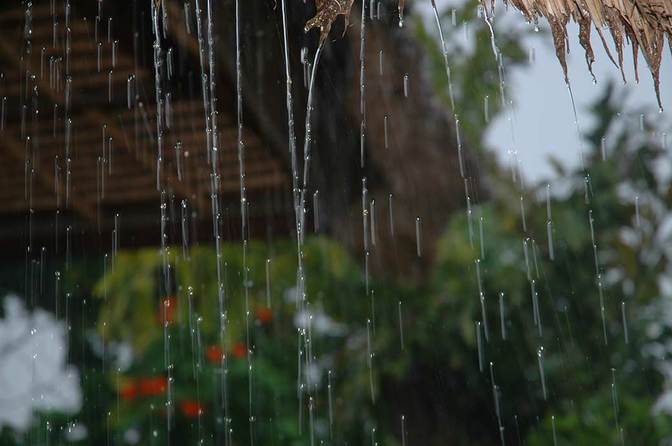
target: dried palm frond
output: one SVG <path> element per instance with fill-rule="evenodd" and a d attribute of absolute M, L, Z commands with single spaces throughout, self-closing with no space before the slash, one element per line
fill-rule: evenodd
<path fill-rule="evenodd" d="M 591 30 L 594 25 L 608 56 L 614 64 L 619 67 L 624 81 L 625 77 L 623 70 L 623 47 L 627 39 L 632 48 L 635 70 L 635 77 L 638 82 L 637 61 L 638 54 L 641 50 L 652 74 L 658 102 L 662 109 L 660 97 L 660 68 L 665 36 L 672 49 L 672 0 L 503 0 L 521 11 L 527 20 L 536 23 L 542 17 L 547 19 L 550 25 L 557 57 L 562 67 L 566 82 L 569 82 L 567 69 L 566 56 L 568 49 L 567 24 L 571 19 L 579 24 L 579 41 L 584 49 L 588 68 L 592 72 L 592 65 L 595 59 L 591 41 Z M 350 13 L 354 0 L 315 0 L 317 12 L 315 16 L 305 24 L 305 31 L 315 28 L 320 28 L 320 44 L 325 42 L 333 24 L 339 15 L 343 15 L 347 26 Z M 617 52 L 617 61 L 613 57 L 604 35 L 604 28 L 609 30 Z M 496 0 L 481 0 L 484 8 L 494 9 Z M 399 13 L 402 18 L 405 0 L 399 0 Z"/>
<path fill-rule="evenodd" d="M 566 58 L 567 48 L 567 35 L 566 26 L 570 19 L 578 23 L 580 44 L 584 47 L 589 70 L 591 69 L 594 57 L 590 39 L 591 27 L 595 26 L 610 59 L 623 71 L 623 47 L 626 39 L 631 43 L 635 67 L 635 76 L 638 81 L 637 66 L 638 51 L 641 50 L 653 76 L 655 90 L 660 106 L 660 84 L 659 75 L 665 36 L 672 43 L 672 0 L 508 0 L 508 2 L 521 11 L 527 20 L 536 23 L 540 17 L 546 18 L 550 25 L 557 56 L 563 69 L 566 81 L 568 81 Z M 618 56 L 618 63 L 614 60 L 603 33 L 604 28 L 610 31 Z M 487 8 L 485 0 L 482 5 Z"/>
<path fill-rule="evenodd" d="M 306 32 L 314 28 L 320 28 L 320 44 L 323 44 L 326 40 L 333 24 L 339 15 L 343 15 L 345 19 L 344 34 L 348 26 L 350 13 L 354 0 L 315 0 L 316 8 L 317 11 L 315 16 L 307 22 L 304 28 Z"/>

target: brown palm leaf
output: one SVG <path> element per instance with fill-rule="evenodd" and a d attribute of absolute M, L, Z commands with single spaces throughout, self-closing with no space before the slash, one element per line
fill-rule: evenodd
<path fill-rule="evenodd" d="M 307 32 L 314 28 L 320 28 L 320 44 L 323 44 L 327 39 L 333 24 L 339 15 L 343 15 L 345 19 L 344 34 L 347 29 L 349 22 L 350 13 L 354 0 L 316 0 L 316 15 L 306 23 L 304 30 Z"/>
<path fill-rule="evenodd" d="M 565 57 L 567 50 L 566 26 L 569 20 L 573 20 L 579 24 L 579 39 L 586 52 L 586 59 L 590 68 L 594 59 L 590 38 L 590 29 L 595 26 L 609 57 L 613 58 L 604 38 L 603 29 L 609 29 L 618 55 L 618 65 L 623 73 L 623 47 L 626 39 L 631 42 L 636 72 L 637 54 L 641 50 L 653 76 L 658 102 L 660 106 L 659 75 L 665 36 L 672 41 L 672 0 L 507 0 L 515 7 L 520 10 L 528 21 L 536 22 L 542 17 L 547 19 L 551 27 L 557 56 L 562 66 L 567 80 L 567 68 Z"/>
<path fill-rule="evenodd" d="M 567 45 L 567 24 L 571 19 L 579 24 L 579 40 L 585 51 L 587 64 L 592 74 L 592 65 L 595 59 L 590 37 L 592 27 L 595 27 L 609 58 L 620 68 L 624 81 L 623 66 L 623 48 L 626 41 L 631 44 L 634 59 L 636 80 L 638 80 L 637 65 L 637 55 L 641 49 L 653 76 L 658 102 L 661 107 L 659 75 L 665 36 L 668 38 L 668 46 L 672 47 L 672 0 L 502 0 L 520 10 L 528 21 L 537 23 L 540 18 L 544 18 L 549 22 L 558 59 L 563 69 L 566 81 L 569 82 L 566 63 Z M 320 28 L 320 44 L 325 42 L 333 24 L 339 15 L 343 15 L 347 24 L 354 0 L 316 0 L 317 14 L 305 24 L 306 32 L 315 27 Z M 605 38 L 604 28 L 609 30 L 617 53 L 617 62 L 614 58 Z M 405 0 L 399 0 L 399 13 L 402 18 Z M 495 7 L 495 0 L 490 0 L 490 11 Z M 483 6 L 488 9 L 487 0 L 482 0 Z"/>

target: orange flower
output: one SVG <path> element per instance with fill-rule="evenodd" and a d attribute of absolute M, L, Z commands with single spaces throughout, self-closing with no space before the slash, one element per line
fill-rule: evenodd
<path fill-rule="evenodd" d="M 222 364 L 221 363 L 224 358 L 224 352 L 218 345 L 212 345 L 207 348 L 206 355 L 208 361 L 216 365 Z"/>
<path fill-rule="evenodd" d="M 165 377 L 160 376 L 158 377 L 145 378 L 140 381 L 140 393 L 144 396 L 156 396 L 162 394 L 166 391 L 167 387 L 167 381 Z"/>
<path fill-rule="evenodd" d="M 241 342 L 237 342 L 234 346 L 233 350 L 233 354 L 235 358 L 241 359 L 246 357 L 247 355 L 247 349 L 245 345 Z"/>
<path fill-rule="evenodd" d="M 271 309 L 266 307 L 262 307 L 262 308 L 257 309 L 256 314 L 257 318 L 262 324 L 266 324 L 272 321 L 273 317 L 273 313 Z"/>
<path fill-rule="evenodd" d="M 204 414 L 204 410 L 203 406 L 199 402 L 191 400 L 185 400 L 180 403 L 180 408 L 183 415 L 188 418 L 195 418 Z"/>
<path fill-rule="evenodd" d="M 173 296 L 169 296 L 162 299 L 161 300 L 159 312 L 159 322 L 162 326 L 165 323 L 171 324 L 175 322 L 177 318 L 177 298 Z"/>
<path fill-rule="evenodd" d="M 138 388 L 137 383 L 131 382 L 119 388 L 119 394 L 121 398 L 125 401 L 132 401 L 136 399 L 138 395 Z"/>

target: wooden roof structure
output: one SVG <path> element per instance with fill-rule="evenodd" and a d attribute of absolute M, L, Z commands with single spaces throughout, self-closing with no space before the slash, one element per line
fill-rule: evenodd
<path fill-rule="evenodd" d="M 166 191 L 173 206 L 187 205 L 192 216 L 205 227 L 212 224 L 210 199 L 212 166 L 207 146 L 203 104 L 200 94 L 200 83 L 186 82 L 184 78 L 169 80 L 171 88 L 165 104 L 162 164 L 157 163 L 156 110 L 152 67 L 143 63 L 137 39 L 117 38 L 107 25 L 71 12 L 67 19 L 64 11 L 51 10 L 49 3 L 38 3 L 27 11 L 21 7 L 0 10 L 0 201 L 0 239 L 16 239 L 16 231 L 30 232 L 27 236 L 48 239 L 67 225 L 98 233 L 111 229 L 115 215 L 120 215 L 127 232 L 141 228 L 159 238 L 161 190 Z M 289 179 L 283 160 L 275 155 L 260 133 L 247 124 L 245 130 L 245 184 L 253 207 L 250 218 L 263 220 L 285 218 Z M 240 182 L 235 115 L 220 105 L 219 118 L 218 190 L 222 208 L 229 206 L 234 214 L 240 205 Z M 175 31 L 177 44 L 168 58 L 180 56 L 184 64 L 199 65 L 192 49 L 194 36 Z M 26 215 L 33 220 L 26 230 Z"/>

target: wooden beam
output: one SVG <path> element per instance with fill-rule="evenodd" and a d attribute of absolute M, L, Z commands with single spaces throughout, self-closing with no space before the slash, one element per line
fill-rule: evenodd
<path fill-rule="evenodd" d="M 108 132 L 128 153 L 133 154 L 133 148 L 128 146 L 122 133 L 113 122 L 113 119 L 106 119 L 104 115 L 97 109 L 87 110 L 87 115 L 99 124 L 106 123 L 108 127 Z M 51 101 L 60 105 L 64 105 L 64 97 L 58 94 L 51 89 L 46 81 L 39 76 L 36 76 L 36 81 L 39 85 L 40 93 L 44 93 Z M 0 39 L 0 52 L 20 71 L 20 66 L 17 58 L 13 53 L 13 49 L 6 39 Z M 190 196 L 188 188 L 183 184 L 169 176 L 167 179 L 167 185 L 180 196 L 187 199 L 191 202 L 192 197 Z M 202 196 L 196 195 L 196 203 L 191 204 L 202 213 L 209 213 L 209 208 L 204 201 Z M 155 172 L 156 167 L 151 162 L 135 159 L 151 172 Z M 147 74 L 143 71 L 142 76 Z"/>
<path fill-rule="evenodd" d="M 90 202 L 82 196 L 71 194 L 68 201 L 70 208 L 94 224 L 97 220 L 97 212 L 96 205 Z M 6 133 L 2 135 L 1 145 L 7 149 L 5 153 L 9 155 L 21 164 L 25 163 L 25 150 L 20 142 Z M 56 180 L 55 176 L 50 169 L 45 166 L 40 166 L 35 177 L 41 184 L 49 190 L 56 184 Z M 65 186 L 60 179 L 58 183 L 61 190 L 65 190 Z"/>
<path fill-rule="evenodd" d="M 128 144 L 127 139 L 114 121 L 106 120 L 104 115 L 97 110 L 92 110 L 88 112 L 88 117 L 97 121 L 100 127 L 104 122 L 107 126 L 107 132 L 114 140 L 120 142 L 114 146 L 120 146 L 147 170 L 156 174 L 156 167 L 153 162 L 143 157 L 138 158 L 134 156 L 135 152 L 132 147 Z M 201 195 L 196 194 L 196 203 L 192 203 L 192 198 L 189 188 L 183 183 L 171 176 L 164 176 L 167 186 L 181 197 L 188 199 L 190 204 L 200 212 L 205 213 L 209 212 L 209 208 Z"/>

